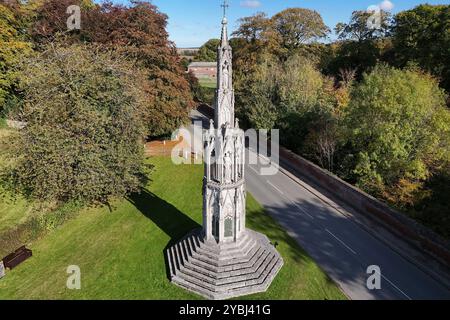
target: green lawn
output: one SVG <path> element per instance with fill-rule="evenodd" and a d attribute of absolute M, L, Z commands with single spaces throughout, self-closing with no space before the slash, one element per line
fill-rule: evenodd
<path fill-rule="evenodd" d="M 211 88 L 215 89 L 217 86 L 217 80 L 213 78 L 200 78 L 199 81 L 200 86 L 207 88 Z"/>
<path fill-rule="evenodd" d="M 105 208 L 94 208 L 85 210 L 79 215 L 43 238 L 30 245 L 33 250 L 33 257 L 8 273 L 0 282 L 0 299 L 197 299 L 198 297 L 170 283 L 167 278 L 163 251 L 170 244 L 201 224 L 202 200 L 201 190 L 203 169 L 201 165 L 183 166 L 175 166 L 167 158 L 155 158 L 150 161 L 156 166 L 148 191 L 115 204 L 115 210 L 111 213 Z M 268 292 L 247 297 L 253 299 L 346 299 L 337 287 L 276 223 L 267 215 L 253 198 L 248 196 L 247 213 L 248 227 L 266 233 L 271 240 L 279 243 L 278 248 L 286 263 L 272 284 Z M 78 265 L 81 270 L 82 290 L 70 290 L 66 288 L 67 275 L 66 270 L 69 265 Z"/>
<path fill-rule="evenodd" d="M 0 117 L 0 129 L 8 128 L 7 127 L 6 119 Z"/>

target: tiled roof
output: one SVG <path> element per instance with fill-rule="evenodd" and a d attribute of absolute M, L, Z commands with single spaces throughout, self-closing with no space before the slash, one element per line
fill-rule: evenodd
<path fill-rule="evenodd" d="M 189 65 L 190 69 L 192 67 L 208 67 L 212 68 L 213 67 L 217 67 L 217 63 L 215 62 L 193 62 Z"/>

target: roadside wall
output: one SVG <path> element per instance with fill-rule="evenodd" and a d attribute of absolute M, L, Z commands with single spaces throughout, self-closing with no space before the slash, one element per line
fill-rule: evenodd
<path fill-rule="evenodd" d="M 443 263 L 450 267 L 450 243 L 432 231 L 401 213 L 391 208 L 386 204 L 378 200 L 348 183 L 338 177 L 307 160 L 287 149 L 280 147 L 280 160 L 283 165 L 283 159 L 287 160 L 286 165 L 315 182 L 322 188 L 333 194 L 338 198 L 359 212 L 382 223 L 386 227 L 393 232 L 429 253 Z"/>

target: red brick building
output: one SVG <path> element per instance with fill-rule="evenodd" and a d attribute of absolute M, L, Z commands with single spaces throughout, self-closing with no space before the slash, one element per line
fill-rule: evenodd
<path fill-rule="evenodd" d="M 215 62 L 192 62 L 188 67 L 188 71 L 192 71 L 197 78 L 216 78 L 217 72 L 217 63 Z"/>

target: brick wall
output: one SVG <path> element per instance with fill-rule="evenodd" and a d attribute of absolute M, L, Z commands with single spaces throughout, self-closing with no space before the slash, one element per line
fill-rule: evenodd
<path fill-rule="evenodd" d="M 319 186 L 335 196 L 339 199 L 359 212 L 382 223 L 387 229 L 401 236 L 410 243 L 429 253 L 443 263 L 450 267 L 450 246 L 449 242 L 438 235 L 431 230 L 390 207 L 386 204 L 380 201 L 334 175 L 287 149 L 280 147 L 280 160 L 283 165 L 283 159 L 287 160 L 285 164 L 293 170 L 315 182 Z"/>

